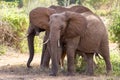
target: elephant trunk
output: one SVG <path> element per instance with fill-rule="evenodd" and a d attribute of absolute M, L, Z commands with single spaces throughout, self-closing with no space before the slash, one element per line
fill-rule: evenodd
<path fill-rule="evenodd" d="M 27 63 L 27 67 L 30 68 L 31 67 L 30 64 L 33 59 L 34 55 L 34 41 L 35 33 L 34 32 L 30 34 L 27 36 L 29 51 L 29 58 Z"/>
<path fill-rule="evenodd" d="M 29 58 L 27 62 L 27 67 L 30 68 L 31 67 L 30 64 L 33 59 L 34 55 L 34 39 L 35 35 L 40 33 L 41 32 L 46 30 L 35 27 L 34 26 L 30 24 L 29 28 L 28 29 L 28 33 L 27 38 L 29 51 Z"/>
<path fill-rule="evenodd" d="M 51 30 L 50 33 L 49 37 L 50 39 L 50 44 L 51 54 L 50 52 L 52 63 L 52 73 L 49 75 L 53 76 L 57 76 L 56 75 L 58 71 L 58 67 L 61 55 L 62 51 L 61 53 L 62 50 L 61 49 L 59 39 L 60 41 L 60 31 L 56 31 L 58 32 Z"/>

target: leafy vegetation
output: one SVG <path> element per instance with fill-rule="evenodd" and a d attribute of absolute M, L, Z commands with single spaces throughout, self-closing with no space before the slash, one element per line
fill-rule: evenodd
<path fill-rule="evenodd" d="M 111 60 L 112 67 L 113 71 L 112 70 L 112 75 L 117 76 L 119 76 L 120 74 L 120 67 L 119 69 L 120 65 L 120 57 L 119 59 L 120 56 L 118 52 L 119 51 L 114 51 L 116 52 L 111 52 L 110 56 L 112 57 L 110 58 Z M 96 63 L 95 71 L 94 71 L 96 75 L 105 74 L 106 74 L 106 70 L 105 61 L 104 62 L 103 58 L 94 57 L 95 65 Z M 85 72 L 86 66 L 86 62 L 84 61 L 83 63 L 83 59 L 81 57 L 77 57 L 76 71 L 80 73 L 81 73 Z"/>
<path fill-rule="evenodd" d="M 119 11 L 115 11 L 114 10 L 112 23 L 109 29 L 110 35 L 110 39 L 114 42 L 118 43 L 119 47 L 120 50 L 120 12 Z"/>
<path fill-rule="evenodd" d="M 0 39 L 0 44 L 16 48 L 18 50 L 21 52 L 26 52 L 28 51 L 27 44 L 27 38 L 26 40 L 27 36 L 26 36 L 28 25 L 29 27 L 29 20 L 28 16 L 25 12 L 25 11 L 24 7 L 23 9 L 18 9 L 17 6 L 17 2 L 6 2 L 2 1 L 4 2 L 1 1 L 0 3 L 3 5 L 0 5 L 1 9 L 0 8 L 0 13 L 2 12 L 4 14 L 0 14 L 0 17 L 1 17 L 0 20 L 1 25 L 0 26 L 0 33 L 3 35 L 0 35 L 1 41 Z M 40 48 L 41 51 L 41 45 L 39 46 L 40 45 L 35 45 L 35 51 L 38 52 Z M 35 44 L 39 44 L 39 38 L 35 38 Z M 4 52 L 3 50 L 2 52 Z"/>
<path fill-rule="evenodd" d="M 21 42 L 20 44 L 20 38 L 24 35 L 26 30 L 28 26 L 28 19 L 26 15 L 24 13 L 23 15 L 23 10 L 19 11 L 18 10 L 17 8 L 13 8 L 17 6 L 17 3 L 15 2 L 13 3 L 9 2 L 5 3 L 7 2 L 1 2 L 4 3 L 1 7 L 2 7 L 1 11 L 3 14 L 1 15 L 2 19 L 1 18 L 2 24 L 4 24 L 4 25 L 1 26 L 1 30 L 4 29 L 5 30 L 4 33 L 5 35 L 3 37 L 4 41 L 9 43 L 7 45 L 14 47 L 21 50 L 22 47 L 20 46 Z M 3 32 L 1 31 L 2 33 L 3 35 Z M 6 24 L 3 23 L 8 23 Z"/>

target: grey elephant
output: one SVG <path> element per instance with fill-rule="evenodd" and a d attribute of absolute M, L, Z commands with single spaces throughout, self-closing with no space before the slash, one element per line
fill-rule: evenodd
<path fill-rule="evenodd" d="M 93 65 L 93 54 L 95 53 L 99 53 L 103 58 L 106 64 L 106 67 L 107 73 L 110 73 L 112 69 L 110 59 L 109 49 L 108 36 L 104 23 L 102 21 L 97 15 L 90 12 L 78 13 L 67 11 L 66 12 L 53 14 L 50 17 L 49 25 L 50 25 L 49 43 L 48 43 L 50 47 L 51 52 L 52 68 L 51 76 L 56 76 L 58 72 L 58 62 L 60 58 L 59 56 L 61 53 L 62 48 L 61 47 L 58 43 L 60 41 L 64 42 L 66 46 L 67 60 L 67 67 L 68 75 L 74 75 L 75 69 L 74 62 L 74 58 L 75 52 L 76 50 L 85 54 L 86 54 L 88 60 L 87 63 L 87 74 L 92 75 L 94 74 Z"/>
<path fill-rule="evenodd" d="M 92 13 L 92 11 L 87 8 L 83 6 L 72 6 L 71 8 L 67 8 L 59 6 L 51 6 L 48 8 L 42 7 L 38 7 L 32 10 L 29 15 L 30 22 L 29 25 L 30 23 L 28 30 L 28 34 L 27 38 L 28 42 L 29 52 L 30 53 L 29 58 L 27 64 L 28 69 L 30 66 L 31 68 L 30 64 L 33 59 L 34 55 L 34 39 L 35 35 L 37 35 L 41 32 L 46 31 L 45 35 L 44 42 L 47 40 L 49 32 L 49 26 L 48 24 L 49 20 L 49 16 L 55 13 L 60 13 L 64 11 L 71 11 L 79 13 L 86 12 L 88 11 Z M 50 56 L 48 51 L 46 51 L 47 45 L 48 44 L 44 44 L 43 47 L 41 62 L 41 66 L 44 67 L 49 67 Z"/>

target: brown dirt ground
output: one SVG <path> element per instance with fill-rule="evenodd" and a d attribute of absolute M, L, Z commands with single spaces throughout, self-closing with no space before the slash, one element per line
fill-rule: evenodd
<path fill-rule="evenodd" d="M 120 80 L 120 78 L 111 76 L 99 75 L 94 76 L 90 76 L 82 75 L 78 73 L 75 74 L 75 76 L 65 76 L 64 74 L 60 73 L 59 73 L 57 77 L 53 77 L 49 76 L 49 72 L 45 72 L 41 71 L 39 66 L 40 62 L 40 56 L 41 58 L 40 54 L 35 54 L 34 59 L 31 65 L 34 67 L 31 69 L 26 68 L 26 63 L 28 58 L 28 54 L 22 54 L 14 52 L 8 52 L 4 55 L 1 55 L 0 58 L 0 80 Z"/>

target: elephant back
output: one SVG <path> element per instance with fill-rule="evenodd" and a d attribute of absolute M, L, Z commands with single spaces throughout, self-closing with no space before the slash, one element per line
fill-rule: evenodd
<path fill-rule="evenodd" d="M 100 51 L 99 50 L 99 49 L 101 42 L 105 36 L 106 38 L 104 39 L 107 39 L 108 36 L 106 36 L 107 34 L 107 32 L 105 26 L 100 18 L 96 15 L 89 12 L 84 13 L 82 14 L 86 19 L 88 23 L 87 24 L 87 28 L 85 33 L 84 31 L 84 36 L 80 38 L 79 47 L 78 47 L 80 51 L 85 51 L 87 53 L 91 53 Z"/>
<path fill-rule="evenodd" d="M 57 6 L 53 5 L 48 8 L 50 8 L 55 9 L 57 13 L 60 13 L 66 11 L 70 11 L 79 13 L 88 12 L 88 11 L 92 13 L 93 12 L 89 9 L 87 7 L 78 5 L 67 8 L 69 7 L 67 7 Z"/>
<path fill-rule="evenodd" d="M 92 13 L 92 11 L 88 8 L 84 6 L 76 5 L 78 6 L 72 6 L 70 9 L 70 11 L 77 12 L 77 13 L 90 12 Z"/>

